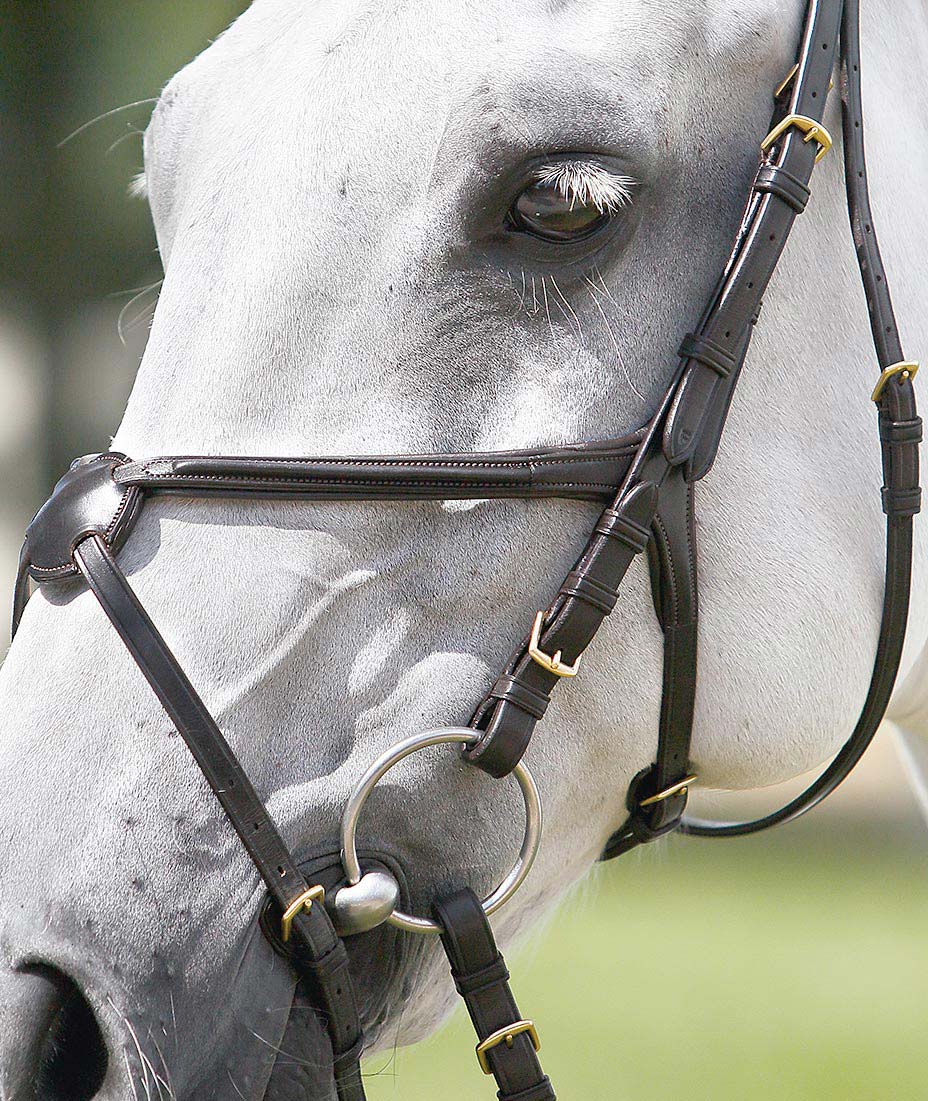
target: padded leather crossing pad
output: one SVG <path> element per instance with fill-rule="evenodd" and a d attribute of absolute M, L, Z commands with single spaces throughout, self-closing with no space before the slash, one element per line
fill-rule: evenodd
<path fill-rule="evenodd" d="M 73 558 L 74 547 L 89 535 L 99 535 L 114 553 L 118 551 L 128 536 L 141 510 L 143 496 L 140 488 L 116 484 L 113 474 L 116 468 L 127 461 L 127 457 L 117 452 L 78 459 L 56 485 L 52 495 L 34 517 L 26 532 L 26 550 L 29 572 L 36 581 L 43 582 L 76 577 L 80 572 Z"/>

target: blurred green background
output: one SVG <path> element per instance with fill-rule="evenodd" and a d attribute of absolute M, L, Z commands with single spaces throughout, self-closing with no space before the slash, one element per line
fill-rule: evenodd
<path fill-rule="evenodd" d="M 621 1101 L 652 1096 L 684 1101 L 876 1101 L 890 1098 L 911 1101 L 928 1097 L 928 1069 L 923 1058 L 928 1020 L 928 912 L 923 839 L 873 822 L 835 819 L 809 820 L 774 839 L 712 842 L 681 838 L 599 870 L 593 887 L 565 905 L 544 933 L 509 961 L 520 1010 L 535 1020 L 542 1042 L 543 1065 L 564 1101 Z M 494 1090 L 476 1066 L 470 1024 L 459 1011 L 448 1028 L 422 1046 L 370 1060 L 370 1101 L 425 1101 L 439 1096 L 493 1100 Z"/>
<path fill-rule="evenodd" d="M 887 734 L 883 734 L 862 768 L 828 807 L 769 837 L 715 843 L 677 837 L 601 869 L 511 961 L 520 1006 L 539 1025 L 546 1068 L 565 1101 L 656 1095 L 688 1101 L 927 1098 L 928 1068 L 923 1056 L 928 1025 L 928 839 Z M 128 184 L 141 167 L 141 135 L 159 88 L 247 5 L 229 0 L 15 0 L 0 0 L 0 578 L 11 579 L 23 525 L 72 456 L 106 447 L 119 419 L 144 343 L 162 274 L 145 203 L 128 197 Z M 371 1101 L 493 1097 L 495 1091 L 477 1070 L 469 1026 L 459 1013 L 437 1038 L 417 1048 L 372 1058 L 368 1065 Z M 735 815 L 758 799 L 717 799 L 711 809 Z M 768 806 L 783 794 L 768 791 L 758 800 Z"/>

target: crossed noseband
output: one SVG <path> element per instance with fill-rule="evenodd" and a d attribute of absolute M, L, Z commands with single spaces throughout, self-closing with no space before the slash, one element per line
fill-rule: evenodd
<path fill-rule="evenodd" d="M 551 1101 L 555 1095 L 537 1060 L 537 1030 L 516 1008 L 487 918 L 515 893 L 531 866 L 542 832 L 540 796 L 522 757 L 559 681 L 581 674 L 581 656 L 618 600 L 620 584 L 636 556 L 647 553 L 656 614 L 664 635 L 663 693 L 656 760 L 635 777 L 625 798 L 626 820 L 604 847 L 604 860 L 677 829 L 706 837 L 749 833 L 799 816 L 835 789 L 859 760 L 885 714 L 901 660 L 910 594 L 913 516 L 919 511 L 918 446 L 922 435 L 911 381 L 918 366 L 903 355 L 870 208 L 863 140 L 857 0 L 810 0 L 796 64 L 774 94 L 774 111 L 737 239 L 697 329 L 682 340 L 678 369 L 648 425 L 626 438 L 554 448 L 484 454 L 342 458 L 164 457 L 137 463 L 114 453 L 77 460 L 28 528 L 15 589 L 14 634 L 26 603 L 30 578 L 44 586 L 82 578 L 96 597 L 183 738 L 268 888 L 271 941 L 306 982 L 332 1040 L 334 1077 L 340 1101 L 359 1101 L 364 1095 L 359 1066 L 364 1037 L 342 937 L 361 933 L 386 920 L 411 933 L 439 934 L 478 1035 L 477 1056 L 483 1071 L 496 1077 L 501 1101 Z M 604 507 L 582 552 L 548 608 L 538 613 L 466 727 L 431 731 L 403 742 L 374 762 L 349 800 L 341 825 L 346 885 L 327 898 L 321 886 L 306 881 L 227 742 L 127 581 L 116 560 L 149 496 L 161 494 L 338 501 L 554 498 L 597 502 Z M 693 487 L 710 471 L 765 293 L 797 216 L 806 208 L 813 168 L 833 143 L 821 120 L 838 52 L 839 31 L 847 203 L 880 372 L 872 395 L 881 445 L 887 567 L 878 646 L 865 706 L 847 742 L 817 780 L 785 807 L 756 821 L 721 824 L 685 819 L 688 789 L 697 781 L 689 762 L 696 685 L 698 609 Z M 460 746 L 464 760 L 495 778 L 516 775 L 526 804 L 526 831 L 518 862 L 482 904 L 467 887 L 434 902 L 431 918 L 399 912 L 397 883 L 387 871 L 363 871 L 354 845 L 358 815 L 375 784 L 393 765 L 417 749 L 438 744 Z"/>

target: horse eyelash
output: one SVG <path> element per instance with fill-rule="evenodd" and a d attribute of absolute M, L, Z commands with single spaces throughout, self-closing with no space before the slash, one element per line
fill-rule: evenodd
<path fill-rule="evenodd" d="M 556 188 L 573 209 L 577 205 L 593 205 L 602 214 L 614 214 L 632 202 L 632 190 L 637 184 L 632 177 L 611 172 L 595 162 L 584 160 L 567 160 L 544 166 L 538 169 L 535 175 L 536 182 L 544 186 Z"/>

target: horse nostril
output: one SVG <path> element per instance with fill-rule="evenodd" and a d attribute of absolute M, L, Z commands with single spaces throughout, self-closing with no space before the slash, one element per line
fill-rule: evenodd
<path fill-rule="evenodd" d="M 102 1034 L 92 1009 L 76 984 L 66 975 L 54 968 L 44 965 L 33 965 L 27 972 L 45 980 L 55 987 L 58 999 L 55 1012 L 40 1048 L 36 1079 L 35 1097 L 41 1101 L 90 1101 L 101 1088 L 107 1070 L 108 1058 Z"/>

